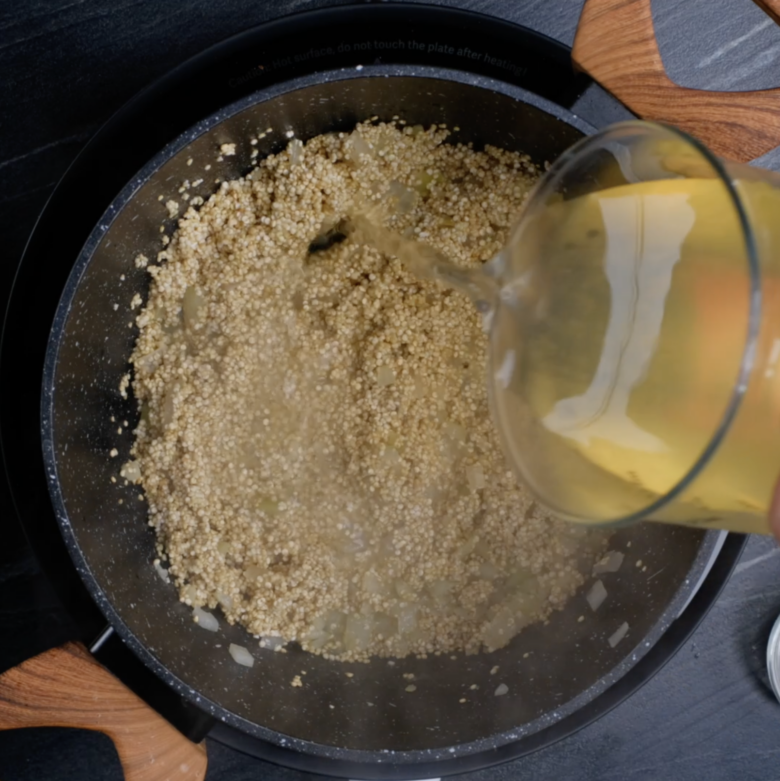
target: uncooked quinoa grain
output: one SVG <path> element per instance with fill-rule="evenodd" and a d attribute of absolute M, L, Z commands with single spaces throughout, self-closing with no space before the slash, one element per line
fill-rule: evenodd
<path fill-rule="evenodd" d="M 489 414 L 486 387 L 486 340 L 478 313 L 465 297 L 412 275 L 399 261 L 344 235 L 343 218 L 365 206 L 390 229 L 431 244 L 463 267 L 483 263 L 499 250 L 538 172 L 527 157 L 486 146 L 483 152 L 445 142 L 446 129 L 383 123 L 359 125 L 352 134 L 325 134 L 264 159 L 247 177 L 223 183 L 198 210 L 188 206 L 160 264 L 147 267 L 153 278 L 149 298 L 136 322 L 141 330 L 133 357 L 134 390 L 142 411 L 133 452 L 162 555 L 186 605 L 216 608 L 267 644 L 297 640 L 304 649 L 342 660 L 500 648 L 524 627 L 561 608 L 605 549 L 604 534 L 549 519 L 509 473 Z"/>

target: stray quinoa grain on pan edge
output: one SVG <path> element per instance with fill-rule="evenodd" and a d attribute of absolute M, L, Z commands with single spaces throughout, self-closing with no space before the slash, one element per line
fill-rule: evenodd
<path fill-rule="evenodd" d="M 500 247 L 538 173 L 527 157 L 487 146 L 483 151 L 444 142 L 449 131 L 391 124 L 361 123 L 352 134 L 325 134 L 266 158 L 244 178 L 224 183 L 199 209 L 187 208 L 166 251 L 166 263 L 148 268 L 153 277 L 149 299 L 139 316 L 133 387 L 142 412 L 131 463 L 124 470 L 143 483 L 160 550 L 185 604 L 215 608 L 256 635 L 299 642 L 304 649 L 342 660 L 501 648 L 525 626 L 562 607 L 606 545 L 605 533 L 554 521 L 541 512 L 508 471 L 489 412 L 486 385 L 486 340 L 478 313 L 465 297 L 409 273 L 399 261 L 338 232 L 338 226 L 356 204 L 368 204 L 386 227 L 430 244 L 464 267 L 487 261 Z"/>

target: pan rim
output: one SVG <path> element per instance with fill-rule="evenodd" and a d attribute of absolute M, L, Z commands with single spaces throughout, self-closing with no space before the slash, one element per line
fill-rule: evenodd
<path fill-rule="evenodd" d="M 520 745 L 524 739 L 541 733 L 581 710 L 585 704 L 593 702 L 624 677 L 658 642 L 691 598 L 691 583 L 695 583 L 709 559 L 719 537 L 719 532 L 705 532 L 697 555 L 685 581 L 652 629 L 643 639 L 644 648 L 623 660 L 597 682 L 551 714 L 540 717 L 519 728 L 453 747 L 425 750 L 382 752 L 338 748 L 291 737 L 254 723 L 205 698 L 173 673 L 135 636 L 101 588 L 82 552 L 67 513 L 57 478 L 57 467 L 52 435 L 53 390 L 60 340 L 50 337 L 46 352 L 41 403 L 41 428 L 46 476 L 56 517 L 71 557 L 91 596 L 122 639 L 149 669 L 186 699 L 229 726 L 286 750 L 290 749 L 308 756 L 357 766 L 388 770 L 390 777 L 398 777 L 398 767 L 406 771 L 430 767 L 437 774 L 463 772 L 465 758 L 475 758 L 515 744 Z M 76 290 L 104 233 L 152 172 L 195 139 L 226 119 L 258 103 L 322 82 L 371 77 L 408 77 L 445 79 L 492 90 L 527 103 L 588 134 L 596 130 L 591 125 L 553 102 L 518 87 L 489 77 L 438 67 L 399 65 L 377 65 L 360 68 L 345 68 L 303 76 L 264 88 L 235 102 L 202 120 L 164 147 L 133 177 L 112 202 L 90 235 L 71 271 L 58 305 L 51 333 L 60 335 Z M 457 768 L 445 769 L 449 760 L 457 762 Z M 495 763 L 480 761 L 478 767 Z M 388 777 L 383 771 L 374 777 Z"/>

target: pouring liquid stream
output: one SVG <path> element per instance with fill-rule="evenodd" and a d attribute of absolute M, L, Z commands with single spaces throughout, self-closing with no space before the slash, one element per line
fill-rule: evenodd
<path fill-rule="evenodd" d="M 488 270 L 489 264 L 478 268 L 464 268 L 457 265 L 430 245 L 407 238 L 396 232 L 380 226 L 367 215 L 362 213 L 355 213 L 350 216 L 349 221 L 361 240 L 384 254 L 397 256 L 407 269 L 420 279 L 437 281 L 468 296 L 483 315 L 488 315 L 493 310 L 499 291 L 499 282 Z"/>

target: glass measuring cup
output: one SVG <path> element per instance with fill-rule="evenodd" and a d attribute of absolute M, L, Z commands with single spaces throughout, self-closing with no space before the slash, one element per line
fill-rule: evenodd
<path fill-rule="evenodd" d="M 780 466 L 780 179 L 770 172 L 720 161 L 698 142 L 672 127 L 638 121 L 617 124 L 579 142 L 558 159 L 534 190 L 504 250 L 487 265 L 471 295 L 488 314 L 492 409 L 507 456 L 521 478 L 547 507 L 564 518 L 586 524 L 623 524 L 644 519 L 768 534 L 767 509 Z"/>

